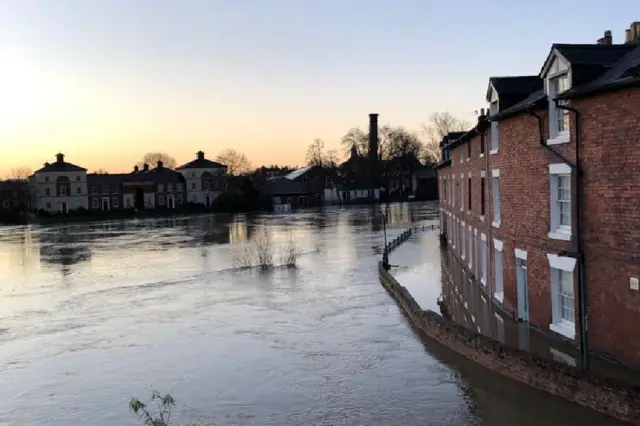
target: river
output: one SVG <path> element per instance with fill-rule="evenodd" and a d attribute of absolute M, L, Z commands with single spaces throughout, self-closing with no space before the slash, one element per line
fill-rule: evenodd
<path fill-rule="evenodd" d="M 195 425 L 533 425 L 611 425 L 618 424 L 589 411 L 493 375 L 441 347 L 418 338 L 378 280 L 377 268 L 383 236 L 377 208 L 369 206 L 318 210 L 287 215 L 229 216 L 214 215 L 171 219 L 135 220 L 86 224 L 0 228 L 0 425 L 142 425 L 128 409 L 130 397 L 149 398 L 152 389 L 171 393 L 176 400 L 176 424 Z M 244 246 L 258 235 L 269 235 L 277 252 L 294 240 L 301 253 L 296 269 L 278 268 L 265 272 L 237 268 Z M 423 232 L 391 256 L 400 270 L 423 265 L 425 286 L 441 286 L 436 233 Z M 409 223 L 436 224 L 438 205 L 431 203 L 392 204 L 387 212 L 389 238 L 399 234 Z"/>

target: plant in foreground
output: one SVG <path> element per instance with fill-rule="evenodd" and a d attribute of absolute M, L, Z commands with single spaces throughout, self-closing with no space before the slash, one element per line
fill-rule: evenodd
<path fill-rule="evenodd" d="M 156 403 L 157 407 L 157 413 L 152 413 L 147 405 L 136 398 L 132 398 L 129 404 L 130 411 L 134 412 L 147 426 L 169 426 L 171 419 L 171 412 L 175 402 L 174 398 L 169 393 L 163 395 L 154 390 L 152 393 L 151 403 Z"/>

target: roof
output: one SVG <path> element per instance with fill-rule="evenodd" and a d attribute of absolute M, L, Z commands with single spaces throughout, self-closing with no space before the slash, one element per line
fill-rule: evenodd
<path fill-rule="evenodd" d="M 205 158 L 198 158 L 176 168 L 176 170 L 191 169 L 208 169 L 223 168 L 227 168 L 227 166 L 215 161 L 209 160 Z"/>
<path fill-rule="evenodd" d="M 487 93 L 487 100 L 489 100 L 491 87 L 495 89 L 498 94 L 500 110 L 507 109 L 526 98 L 532 93 L 543 89 L 543 81 L 538 74 L 531 76 L 518 76 L 496 77 L 490 77 L 489 86 Z"/>
<path fill-rule="evenodd" d="M 553 44 L 551 48 L 550 57 L 555 49 L 572 65 L 593 65 L 610 66 L 618 61 L 628 52 L 634 48 L 634 45 L 628 44 L 614 44 L 610 45 L 602 44 Z"/>
<path fill-rule="evenodd" d="M 306 173 L 316 166 L 310 165 L 305 167 L 304 167 L 291 172 L 284 176 L 284 178 L 290 180 L 294 180 L 298 178 Z"/>
<path fill-rule="evenodd" d="M 5 191 L 24 190 L 28 186 L 28 182 L 25 180 L 13 179 L 9 179 L 11 180 L 0 181 L 0 191 Z"/>
<path fill-rule="evenodd" d="M 364 180 L 356 179 L 354 180 L 344 181 L 336 183 L 336 188 L 340 190 L 367 190 L 374 189 L 374 185 Z"/>
<path fill-rule="evenodd" d="M 493 116 L 489 117 L 489 121 L 498 121 L 509 118 L 524 112 L 534 107 L 543 103 L 543 101 L 546 102 L 547 97 L 543 89 L 542 89 L 530 94 L 528 97 L 506 109 L 501 111 Z"/>
<path fill-rule="evenodd" d="M 184 178 L 182 174 L 172 169 L 164 167 L 157 167 L 148 171 L 141 170 L 127 175 L 122 181 L 141 181 L 150 180 L 159 183 L 169 183 L 184 182 Z"/>
<path fill-rule="evenodd" d="M 429 179 L 436 178 L 436 174 L 434 169 L 431 167 L 425 167 L 415 172 L 415 175 L 416 179 Z"/>
<path fill-rule="evenodd" d="M 435 170 L 448 166 L 449 166 L 452 164 L 452 160 L 451 159 L 447 159 L 447 160 L 440 161 L 440 162 L 433 166 Z"/>
<path fill-rule="evenodd" d="M 301 182 L 285 178 L 282 178 L 268 183 L 261 188 L 261 191 L 266 194 L 273 196 L 284 195 L 309 194 L 313 192 L 304 187 Z"/>
<path fill-rule="evenodd" d="M 466 131 L 459 131 L 455 132 L 450 132 L 446 135 L 443 138 L 440 144 L 440 147 L 443 147 L 458 139 L 466 133 Z"/>
<path fill-rule="evenodd" d="M 78 172 L 87 171 L 87 169 L 68 162 L 61 161 L 57 161 L 52 163 L 45 163 L 44 167 L 35 171 L 34 173 L 38 173 L 59 172 L 63 171 L 74 172 Z"/>
<path fill-rule="evenodd" d="M 627 52 L 618 62 L 592 81 L 564 92 L 558 98 L 563 99 L 580 97 L 608 90 L 612 90 L 623 87 L 640 86 L 640 45 L 635 45 L 634 49 Z"/>
<path fill-rule="evenodd" d="M 130 174 L 99 174 L 93 173 L 87 175 L 87 183 L 89 186 L 96 185 L 118 185 L 132 175 Z"/>

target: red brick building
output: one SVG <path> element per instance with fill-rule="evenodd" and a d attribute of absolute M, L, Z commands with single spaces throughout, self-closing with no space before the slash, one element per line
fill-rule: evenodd
<path fill-rule="evenodd" d="M 486 100 L 489 104 L 488 113 L 482 113 L 475 127 L 462 135 L 450 134 L 442 143 L 442 160 L 438 167 L 442 232 L 446 235 L 449 249 L 462 260 L 472 279 L 497 303 L 521 320 L 598 355 L 606 355 L 635 366 L 640 366 L 640 295 L 638 283 L 640 276 L 640 22 L 635 22 L 626 33 L 625 44 L 613 44 L 610 31 L 595 44 L 553 44 L 537 75 L 530 76 L 490 78 Z"/>

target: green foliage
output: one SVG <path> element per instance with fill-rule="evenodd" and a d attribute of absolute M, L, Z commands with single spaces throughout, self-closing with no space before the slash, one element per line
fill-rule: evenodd
<path fill-rule="evenodd" d="M 149 405 L 155 404 L 157 408 L 154 414 L 148 406 L 148 405 L 136 398 L 132 398 L 129 404 L 129 409 L 139 417 L 143 421 L 145 426 L 169 426 L 171 422 L 171 413 L 172 409 L 175 405 L 175 399 L 169 394 L 163 395 L 154 390 Z"/>

